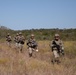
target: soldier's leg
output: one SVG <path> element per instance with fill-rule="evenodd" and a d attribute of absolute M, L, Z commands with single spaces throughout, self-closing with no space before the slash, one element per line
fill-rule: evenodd
<path fill-rule="evenodd" d="M 15 45 L 17 49 L 18 47 L 18 43 L 16 41 Z"/>
<path fill-rule="evenodd" d="M 55 59 L 55 61 L 58 65 L 60 62 L 60 58 L 59 60 L 60 56 L 59 54 L 56 50 Z"/>
<path fill-rule="evenodd" d="M 23 44 L 21 44 L 20 50 L 22 53 L 23 48 Z"/>
<path fill-rule="evenodd" d="M 22 47 L 21 48 L 21 43 L 19 43 L 19 53 L 21 51 Z"/>
<path fill-rule="evenodd" d="M 20 48 L 20 43 L 18 43 L 18 48 Z"/>
<path fill-rule="evenodd" d="M 9 47 L 9 42 L 7 40 L 7 44 Z"/>
<path fill-rule="evenodd" d="M 52 53 L 52 58 L 51 62 L 54 64 L 55 63 L 55 59 L 54 50 Z"/>
<path fill-rule="evenodd" d="M 18 43 L 16 41 L 15 45 L 15 49 L 19 48 L 18 47 Z"/>
<path fill-rule="evenodd" d="M 29 47 L 29 56 L 32 57 L 32 54 L 33 52 L 31 47 Z"/>
<path fill-rule="evenodd" d="M 56 58 L 56 62 L 57 64 L 61 63 L 59 57 Z"/>
<path fill-rule="evenodd" d="M 54 55 L 54 62 L 59 63 L 60 63 L 59 56 L 58 52 L 55 50 L 53 51 Z"/>
<path fill-rule="evenodd" d="M 8 41 L 8 46 L 11 47 L 11 41 Z"/>
<path fill-rule="evenodd" d="M 19 43 L 15 42 L 15 49 L 18 54 L 19 51 Z"/>

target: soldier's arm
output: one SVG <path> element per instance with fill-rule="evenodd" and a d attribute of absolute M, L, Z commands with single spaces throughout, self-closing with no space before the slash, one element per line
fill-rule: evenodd
<path fill-rule="evenodd" d="M 27 42 L 27 44 L 28 46 L 30 42 L 30 38 Z"/>
<path fill-rule="evenodd" d="M 52 51 L 53 51 L 54 43 L 53 45 L 53 41 L 52 39 L 50 46 Z"/>
<path fill-rule="evenodd" d="M 53 39 L 51 42 L 51 46 L 50 44 L 51 47 L 55 46 L 54 41 Z"/>
<path fill-rule="evenodd" d="M 62 55 L 65 55 L 64 48 L 63 42 L 61 40 L 61 51 Z"/>

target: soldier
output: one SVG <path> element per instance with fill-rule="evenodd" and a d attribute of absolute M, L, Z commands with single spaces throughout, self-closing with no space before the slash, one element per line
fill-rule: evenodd
<path fill-rule="evenodd" d="M 19 37 L 19 47 L 21 52 L 22 52 L 23 46 L 25 42 L 25 38 L 22 34 L 20 31 L 19 35 L 18 39 Z"/>
<path fill-rule="evenodd" d="M 52 39 L 51 46 L 54 58 L 53 57 L 52 62 L 55 63 L 56 61 L 57 64 L 61 62 L 60 61 L 59 59 L 61 52 L 64 56 L 64 49 L 62 41 L 61 42 L 59 34 L 55 34 L 55 37 L 53 41 Z"/>
<path fill-rule="evenodd" d="M 12 40 L 10 34 L 8 33 L 6 37 L 6 40 L 9 47 L 11 47 L 11 42 Z"/>
<path fill-rule="evenodd" d="M 32 57 L 33 51 L 37 51 L 38 53 L 38 49 L 37 46 L 38 46 L 36 41 L 34 37 L 34 34 L 31 34 L 31 36 L 27 43 L 29 52 L 29 56 Z"/>
<path fill-rule="evenodd" d="M 15 44 L 18 49 L 19 47 L 19 34 L 17 33 L 14 39 L 14 40 L 16 44 Z"/>

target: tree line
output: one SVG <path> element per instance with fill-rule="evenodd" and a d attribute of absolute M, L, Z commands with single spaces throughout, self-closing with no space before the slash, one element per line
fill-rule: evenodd
<path fill-rule="evenodd" d="M 21 32 L 22 32 L 22 33 L 25 37 L 27 39 L 31 36 L 29 35 L 33 33 L 34 35 L 35 33 L 35 38 L 38 40 L 52 40 L 54 37 L 55 32 L 56 33 L 60 34 L 60 35 L 62 39 L 63 40 L 68 41 L 72 41 L 76 40 L 76 29 L 60 29 L 56 28 L 58 29 L 38 29 L 24 30 L 17 30 L 17 31 L 9 29 L 0 29 L 0 39 L 5 38 L 7 34 L 7 33 L 11 33 L 9 34 L 13 37 L 17 34 L 15 33 Z"/>

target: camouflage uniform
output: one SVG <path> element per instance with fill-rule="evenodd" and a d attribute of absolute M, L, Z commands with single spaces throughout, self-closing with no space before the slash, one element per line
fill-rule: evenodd
<path fill-rule="evenodd" d="M 61 53 L 62 54 L 64 55 L 64 49 L 62 41 L 59 39 L 59 34 L 55 34 L 55 38 L 56 39 L 52 40 L 51 45 L 52 50 L 54 58 L 53 58 L 52 62 L 54 63 L 55 62 L 59 63 L 60 62 L 59 58 Z"/>
<path fill-rule="evenodd" d="M 9 47 L 11 47 L 11 42 L 12 40 L 10 34 L 8 33 L 6 37 L 6 40 Z"/>
<path fill-rule="evenodd" d="M 38 53 L 37 45 L 38 47 L 36 40 L 34 39 L 34 35 L 32 34 L 30 39 L 29 39 L 27 43 L 29 52 L 29 56 L 31 57 L 33 53 L 33 51 L 37 51 Z"/>
<path fill-rule="evenodd" d="M 14 39 L 16 47 L 19 48 L 19 34 L 17 33 Z"/>
<path fill-rule="evenodd" d="M 25 42 L 25 38 L 20 31 L 18 38 L 19 47 L 21 52 L 22 52 L 23 46 Z"/>

